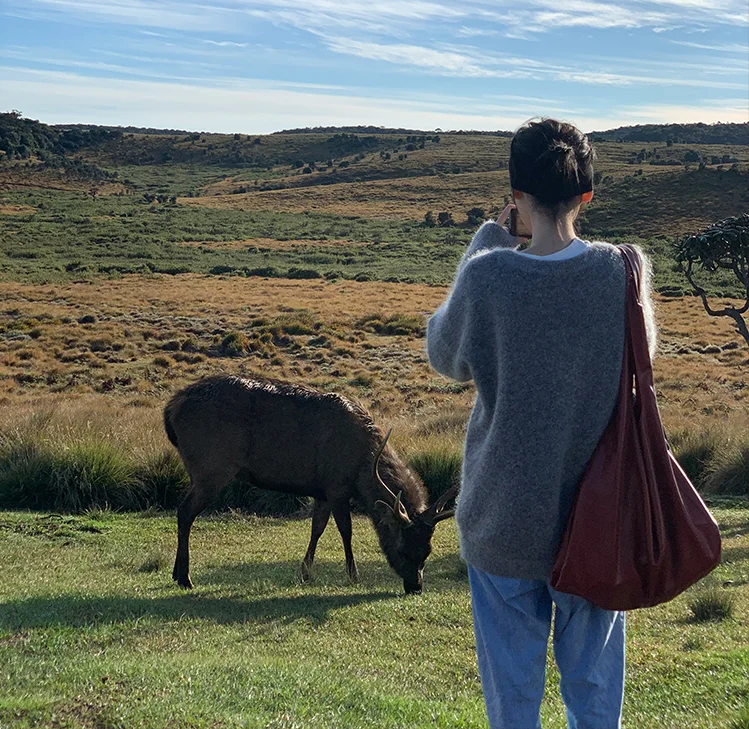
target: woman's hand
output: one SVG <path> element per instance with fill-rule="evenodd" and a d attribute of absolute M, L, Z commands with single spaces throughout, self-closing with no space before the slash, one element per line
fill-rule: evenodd
<path fill-rule="evenodd" d="M 497 218 L 496 222 L 500 225 L 505 225 L 510 216 L 510 212 L 516 207 L 514 204 L 510 203 L 504 209 Z"/>

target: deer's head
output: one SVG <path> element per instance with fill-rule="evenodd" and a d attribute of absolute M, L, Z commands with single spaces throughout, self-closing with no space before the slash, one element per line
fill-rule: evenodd
<path fill-rule="evenodd" d="M 455 497 L 458 491 L 458 485 L 452 487 L 425 511 L 410 513 L 403 501 L 403 490 L 396 492 L 383 481 L 378 471 L 378 464 L 391 432 L 389 431 L 376 452 L 373 462 L 373 477 L 379 485 L 383 498 L 375 503 L 382 516 L 391 525 L 389 544 L 382 544 L 390 566 L 402 577 L 406 594 L 420 594 L 422 590 L 422 575 L 425 562 L 432 550 L 431 539 L 437 523 L 454 515 L 454 510 L 446 510 L 445 506 Z"/>

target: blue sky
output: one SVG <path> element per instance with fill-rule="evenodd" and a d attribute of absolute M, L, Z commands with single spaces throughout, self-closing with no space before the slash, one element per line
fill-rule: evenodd
<path fill-rule="evenodd" d="M 749 19 L 745 0 L 628 0 L 619 4 L 587 0 L 526 0 L 522 3 L 497 0 L 371 0 L 11 0 L 0 0 L 0 110 L 19 109 L 27 116 L 51 123 L 100 123 L 223 132 L 263 133 L 300 126 L 369 124 L 427 129 L 514 129 L 530 116 L 547 115 L 572 121 L 586 131 L 640 123 L 749 121 Z"/>

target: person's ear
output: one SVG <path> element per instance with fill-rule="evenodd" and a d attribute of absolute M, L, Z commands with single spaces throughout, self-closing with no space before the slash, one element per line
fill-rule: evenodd
<path fill-rule="evenodd" d="M 588 203 L 592 200 L 593 196 L 593 191 L 589 191 L 584 193 L 581 195 L 581 202 L 584 203 Z"/>
<path fill-rule="evenodd" d="M 514 199 L 523 199 L 524 195 L 525 194 L 521 191 L 515 190 L 513 188 L 512 193 Z"/>

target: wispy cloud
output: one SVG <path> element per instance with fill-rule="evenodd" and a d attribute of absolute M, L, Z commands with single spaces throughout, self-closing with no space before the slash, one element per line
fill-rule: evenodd
<path fill-rule="evenodd" d="M 698 24 L 744 24 L 748 22 L 744 0 L 630 0 L 620 3 L 609 3 L 592 0 L 527 0 L 522 6 L 511 0 L 500 0 L 490 3 L 485 0 L 385 0 L 369 3 L 358 0 L 223 0 L 219 2 L 188 0 L 181 2 L 174 0 L 4 0 L 7 12 L 26 14 L 45 11 L 142 27 L 152 26 L 177 30 L 234 30 L 243 18 L 258 18 L 303 29 L 359 28 L 396 36 L 425 22 L 459 23 L 456 34 L 465 37 L 484 35 L 502 31 L 509 33 L 546 33 L 562 27 L 586 27 L 595 29 L 652 27 L 662 31 L 676 25 L 683 27 Z"/>
<path fill-rule="evenodd" d="M 366 124 L 433 129 L 512 129 L 538 112 L 533 106 L 508 112 L 505 104 L 488 105 L 479 112 L 472 111 L 469 97 L 446 98 L 438 94 L 416 100 L 388 95 L 365 97 L 354 93 L 338 95 L 300 88 L 278 88 L 247 82 L 228 87 L 203 83 L 162 83 L 131 79 L 107 80 L 49 71 L 30 72 L 0 65 L 0 90 L 28 115 L 51 123 L 80 122 L 173 128 L 177 119 L 181 128 L 227 132 L 263 133 L 293 126 Z M 570 111 L 559 115 L 588 131 L 610 128 L 645 120 L 660 123 L 679 121 L 743 121 L 747 112 L 739 108 L 717 109 L 713 106 L 655 104 L 610 108 L 603 114 L 577 113 Z"/>
<path fill-rule="evenodd" d="M 208 39 L 206 41 L 205 39 L 201 42 L 215 46 L 222 47 L 231 47 L 244 48 L 248 46 L 248 43 L 244 43 L 229 41 L 216 41 Z"/>
<path fill-rule="evenodd" d="M 16 43 L 26 43 L 27 49 L 5 46 L 1 54 L 19 79 L 26 70 L 71 71 L 64 87 L 71 90 L 75 83 L 95 87 L 100 103 L 129 114 L 124 105 L 110 101 L 107 83 L 128 93 L 137 104 L 145 92 L 173 94 L 175 102 L 167 127 L 185 127 L 178 114 L 197 120 L 220 114 L 208 108 L 190 109 L 186 88 L 203 99 L 210 98 L 209 86 L 218 91 L 217 104 L 233 98 L 264 125 L 271 119 L 259 105 L 271 102 L 278 121 L 283 110 L 303 126 L 313 123 L 351 123 L 355 111 L 369 110 L 379 119 L 393 115 L 422 121 L 402 125 L 429 127 L 425 120 L 439 117 L 438 127 L 496 128 L 500 120 L 578 109 L 582 119 L 623 123 L 643 108 L 642 119 L 652 119 L 671 110 L 676 114 L 697 113 L 706 121 L 710 109 L 692 103 L 696 92 L 734 98 L 747 94 L 746 50 L 740 33 L 746 30 L 745 0 L 524 0 L 383 0 L 367 3 L 356 0 L 0 0 L 0 24 L 7 24 Z M 59 93 L 51 91 L 51 77 L 32 76 L 37 101 L 16 84 L 0 93 L 18 108 L 71 109 Z M 214 122 L 237 127 L 239 117 L 221 107 L 226 118 Z M 719 113 L 739 106 L 712 102 Z M 294 112 L 287 102 L 292 98 L 306 106 Z M 313 108 L 312 103 L 331 104 L 325 111 Z M 274 78 L 297 79 L 300 83 L 276 82 Z M 352 99 L 350 113 L 341 98 Z M 159 102 L 159 114 L 167 115 L 167 108 Z M 27 107 L 7 90 L 32 104 Z M 409 103 L 416 117 L 406 115 Z M 135 113 L 148 117 L 148 108 Z"/>
<path fill-rule="evenodd" d="M 749 46 L 738 44 L 726 44 L 718 45 L 702 44 L 685 41 L 679 41 L 670 39 L 670 43 L 677 45 L 706 50 L 730 53 L 737 53 L 745 55 L 749 54 Z"/>
<path fill-rule="evenodd" d="M 450 49 L 398 44 L 382 44 L 352 40 L 347 38 L 326 38 L 329 49 L 336 52 L 394 64 L 407 68 L 416 67 L 437 75 L 470 78 L 552 79 L 558 81 L 590 85 L 622 86 L 639 85 L 653 85 L 745 89 L 747 84 L 737 81 L 721 81 L 682 75 L 665 75 L 650 68 L 648 73 L 635 74 L 603 70 L 590 70 L 580 71 L 578 67 L 543 62 L 533 59 L 499 55 L 467 49 L 463 52 Z M 717 69 L 720 73 L 735 74 L 737 69 Z M 698 64 L 683 64 L 690 66 L 694 72 L 703 68 Z M 669 67 L 668 63 L 655 61 L 653 67 L 662 66 Z"/>

